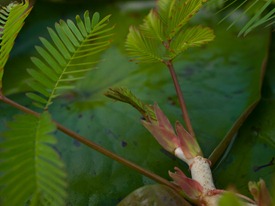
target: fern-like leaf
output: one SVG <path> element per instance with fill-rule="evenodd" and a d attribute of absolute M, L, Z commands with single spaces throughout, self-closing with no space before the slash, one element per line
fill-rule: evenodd
<path fill-rule="evenodd" d="M 197 13 L 202 6 L 205 1 L 203 0 L 169 0 L 171 1 L 163 0 L 158 0 L 157 5 L 158 10 L 162 20 L 166 26 L 165 28 L 166 35 L 169 41 L 170 40 L 185 26 L 185 25 L 190 19 L 192 17 Z"/>
<path fill-rule="evenodd" d="M 66 175 L 64 171 L 64 165 L 56 151 L 52 147 L 56 142 L 55 137 L 50 134 L 56 129 L 54 124 L 51 120 L 50 116 L 46 111 L 38 117 L 40 118 L 29 115 L 19 115 L 15 117 L 14 121 L 9 123 L 9 128 L 11 128 L 2 135 L 6 138 L 0 144 L 0 196 L 2 199 L 2 206 L 21 205 L 25 205 L 27 201 L 31 201 L 31 205 L 64 205 L 64 201 L 66 197 L 66 183 L 65 179 Z"/>
<path fill-rule="evenodd" d="M 187 49 L 191 47 L 193 47 L 200 46 L 209 42 L 213 40 L 215 36 L 214 35 L 213 30 L 209 29 L 210 28 L 200 26 L 196 26 L 196 27 L 187 28 L 187 29 L 179 33 L 173 40 L 170 45 L 170 50 L 171 50 L 170 54 L 170 58 L 173 59 Z"/>
<path fill-rule="evenodd" d="M 177 56 L 190 47 L 199 46 L 208 42 L 214 39 L 214 35 L 212 29 L 201 27 L 194 27 L 189 29 L 184 26 L 190 19 L 202 6 L 203 0 L 158 0 L 156 9 L 151 11 L 144 20 L 143 24 L 139 28 L 131 27 L 125 43 L 129 55 L 134 60 L 138 62 L 147 63 L 161 62 L 166 63 L 173 60 Z"/>
<path fill-rule="evenodd" d="M 150 12 L 144 20 L 144 23 L 140 26 L 140 30 L 143 32 L 146 37 L 150 38 L 157 39 L 162 42 L 166 40 L 165 34 L 164 31 L 165 26 L 161 20 L 156 10 L 151 10 Z"/>
<path fill-rule="evenodd" d="M 128 35 L 126 41 L 125 45 L 129 55 L 136 61 L 145 63 L 162 62 L 163 62 L 163 56 L 164 52 L 162 47 L 161 49 L 161 44 L 156 39 L 150 38 L 145 37 L 138 29 L 134 27 L 130 27 Z"/>
<path fill-rule="evenodd" d="M 2 80 L 4 72 L 4 67 L 9 57 L 10 52 L 14 44 L 14 42 L 16 38 L 24 23 L 25 18 L 27 17 L 30 12 L 32 8 L 29 4 L 29 0 L 25 0 L 20 4 L 15 2 L 10 4 L 5 7 L 1 7 L 0 10 L 0 90 L 2 87 Z"/>
<path fill-rule="evenodd" d="M 108 21 L 110 16 L 107 16 L 101 20 L 99 14 L 95 13 L 91 19 L 87 10 L 84 14 L 84 21 L 78 16 L 76 16 L 76 23 L 70 20 L 66 22 L 62 20 L 58 23 L 55 24 L 55 31 L 48 27 L 48 31 L 51 37 L 52 42 L 40 37 L 43 47 L 37 46 L 36 49 L 42 58 L 32 57 L 31 60 L 39 70 L 31 69 L 28 70 L 29 74 L 33 77 L 34 81 L 30 82 L 30 87 L 37 93 L 28 93 L 27 96 L 34 100 L 35 105 L 46 110 L 52 103 L 54 98 L 60 95 L 64 90 L 73 89 L 74 87 L 73 83 L 84 78 L 86 73 L 94 68 L 99 61 L 97 55 L 108 47 L 110 43 L 110 32 L 114 27 L 108 27 Z"/>

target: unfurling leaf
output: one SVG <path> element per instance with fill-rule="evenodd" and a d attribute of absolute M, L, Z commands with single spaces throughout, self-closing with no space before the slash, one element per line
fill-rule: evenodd
<path fill-rule="evenodd" d="M 177 136 L 169 120 L 168 119 L 158 106 L 156 103 L 152 108 L 156 117 L 156 119 L 142 120 L 143 125 L 153 136 L 164 149 L 171 153 L 174 153 L 175 149 L 179 147 L 179 141 Z"/>
<path fill-rule="evenodd" d="M 191 159 L 196 157 L 197 156 L 203 156 L 202 153 L 201 149 L 195 137 L 194 137 L 188 133 L 182 125 L 178 122 L 176 122 L 176 129 L 178 137 L 179 143 L 179 145 L 186 159 Z"/>
<path fill-rule="evenodd" d="M 150 119 L 154 119 L 155 121 L 156 117 L 154 111 L 151 107 L 145 104 L 132 93 L 129 89 L 125 88 L 110 88 L 104 95 L 112 99 L 126 103 L 130 104 L 132 106 L 136 109 L 142 114 L 143 118 L 147 119 L 149 121 Z"/>
<path fill-rule="evenodd" d="M 185 196 L 194 202 L 198 202 L 200 197 L 203 192 L 203 188 L 200 184 L 200 183 L 195 180 L 192 179 L 187 177 L 179 168 L 175 167 L 175 173 L 173 173 L 169 171 L 169 174 L 170 176 L 174 181 L 182 190 Z"/>
<path fill-rule="evenodd" d="M 191 136 L 183 127 L 178 121 L 176 124 L 176 133 L 169 120 L 156 103 L 155 105 L 149 105 L 144 103 L 140 100 L 129 90 L 125 88 L 110 88 L 104 95 L 108 97 L 131 105 L 141 113 L 143 117 L 142 121 L 141 121 L 143 125 L 152 135 L 164 149 L 173 154 L 177 148 L 181 149 L 187 159 L 191 159 L 197 156 L 202 156 L 202 152 L 196 139 L 196 138 Z"/>

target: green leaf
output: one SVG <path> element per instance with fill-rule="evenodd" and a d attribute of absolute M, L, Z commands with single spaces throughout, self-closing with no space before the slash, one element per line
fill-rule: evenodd
<path fill-rule="evenodd" d="M 157 3 L 158 11 L 159 9 L 159 14 L 166 27 L 165 30 L 166 34 L 166 38 L 169 40 L 173 39 L 173 38 L 185 25 L 190 19 L 192 17 L 197 13 L 202 6 L 204 0 L 173 0 L 169 1 L 165 0 L 159 0 Z"/>
<path fill-rule="evenodd" d="M 193 47 L 200 46 L 209 42 L 213 40 L 215 36 L 214 35 L 213 31 L 209 28 L 200 26 L 196 26 L 196 27 L 187 28 L 187 29 L 179 33 L 172 41 L 170 45 L 170 50 L 171 50 L 170 54 L 170 58 L 173 59 L 177 56 L 179 55 L 187 49 L 191 47 Z"/>
<path fill-rule="evenodd" d="M 259 26 L 266 23 L 266 22 L 270 22 L 271 20 L 275 18 L 275 8 L 273 9 L 267 14 L 256 21 L 255 21 L 254 17 L 247 23 L 243 29 L 239 32 L 238 36 L 244 35 L 245 36 L 249 33 L 254 29 Z M 273 22 L 272 22 L 267 26 L 270 26 L 274 24 L 274 20 Z M 257 15 L 256 19 L 258 17 Z"/>
<path fill-rule="evenodd" d="M 163 49 L 157 40 L 151 39 L 146 38 L 138 29 L 134 27 L 130 27 L 128 36 L 127 37 L 125 45 L 130 57 L 132 57 L 134 61 L 146 63 L 158 62 L 162 62 L 163 60 Z"/>
<path fill-rule="evenodd" d="M 1 163 L 0 168 L 0 194 L 3 202 L 2 206 L 9 205 L 24 205 L 29 199 L 32 205 L 44 205 L 48 204 L 53 205 L 64 205 L 65 200 L 67 195 L 66 190 L 67 184 L 65 180 L 66 176 L 64 169 L 64 165 L 59 156 L 53 147 L 58 141 L 50 134 L 56 130 L 56 128 L 51 119 L 49 113 L 45 112 L 40 117 L 36 117 L 29 115 L 16 115 L 13 121 L 9 123 L 9 130 L 3 133 L 5 140 L 0 142 L 1 154 L 0 159 Z"/>
<path fill-rule="evenodd" d="M 274 24 L 275 13 L 275 9 L 272 6 L 273 0 L 261 1 L 257 0 L 249 1 L 246 0 L 239 4 L 239 2 L 238 1 L 234 1 L 229 4 L 226 8 L 233 9 L 219 22 L 223 22 L 226 19 L 232 17 L 234 20 L 227 29 L 229 29 L 234 25 L 235 25 L 240 22 L 245 18 L 249 18 L 248 19 L 242 26 L 238 34 L 238 36 L 245 36 L 255 29 L 255 28 L 261 26 L 262 24 L 262 28 L 265 25 L 269 27 Z M 224 10 L 225 8 L 221 9 Z"/>
<path fill-rule="evenodd" d="M 85 37 L 89 34 L 88 33 L 84 24 L 79 15 L 76 16 L 76 21 L 78 28 L 81 32 L 82 36 Z M 89 19 L 85 20 L 88 21 L 88 20 Z M 85 18 L 85 13 L 84 16 Z"/>
<path fill-rule="evenodd" d="M 266 2 L 257 12 L 246 24 L 240 32 L 239 32 L 238 36 L 243 35 L 243 34 L 246 35 L 254 28 L 261 24 L 262 24 L 269 20 L 267 19 L 265 22 L 266 17 L 263 17 L 263 19 L 259 19 L 260 15 L 262 14 L 264 10 L 266 10 L 268 6 L 272 3 L 272 0 L 270 0 Z M 273 19 L 275 16 L 275 9 L 273 9 L 268 15 L 267 13 L 268 17 L 269 17 L 273 15 Z"/>
<path fill-rule="evenodd" d="M 225 187 L 234 182 L 234 184 L 240 193 L 248 194 L 248 187 L 247 183 L 250 181 L 257 181 L 262 178 L 266 183 L 269 190 L 274 188 L 275 168 L 273 163 L 275 144 L 275 129 L 274 131 L 275 117 L 275 72 L 274 68 L 275 58 L 275 43 L 273 40 L 270 46 L 270 57 L 268 58 L 266 71 L 262 91 L 262 97 L 260 102 L 240 129 L 237 134 L 233 145 L 229 148 L 229 152 L 222 160 L 218 166 L 214 171 L 214 175 L 218 186 Z M 272 38 L 275 36 L 272 33 Z M 223 178 L 225 176 L 228 178 Z"/>
<path fill-rule="evenodd" d="M 144 22 L 140 27 L 140 28 L 144 35 L 145 36 L 148 38 L 152 38 L 159 39 L 160 42 L 166 41 L 164 29 L 166 27 L 163 25 L 163 21 L 160 19 L 159 15 L 155 10 L 151 10 L 150 12 L 144 20 Z"/>
<path fill-rule="evenodd" d="M 125 45 L 130 57 L 134 60 L 138 62 L 146 63 L 165 62 L 173 60 L 177 56 L 190 47 L 199 46 L 213 40 L 214 36 L 213 31 L 210 29 L 201 27 L 187 28 L 183 29 L 183 27 L 190 19 L 202 6 L 202 1 L 193 1 L 189 0 L 183 1 L 179 0 L 165 1 L 161 0 L 157 2 L 157 8 L 151 11 L 144 20 L 143 24 L 138 29 L 134 27 L 130 27 L 129 33 L 127 37 Z"/>
<path fill-rule="evenodd" d="M 91 21 L 87 10 L 84 14 L 84 23 L 79 16 L 76 16 L 76 24 L 69 19 L 66 24 L 62 19 L 59 24 L 55 23 L 56 33 L 53 29 L 49 28 L 48 29 L 52 42 L 49 41 L 44 38 L 39 38 L 43 45 L 43 47 L 36 47 L 38 53 L 41 55 L 42 59 L 36 57 L 32 57 L 32 61 L 39 70 L 29 69 L 28 71 L 34 80 L 29 82 L 30 87 L 38 94 L 28 94 L 28 97 L 35 101 L 35 104 L 45 110 L 53 103 L 53 99 L 57 97 L 66 90 L 74 89 L 73 82 L 83 79 L 86 73 L 94 68 L 98 62 L 99 57 L 96 56 L 110 44 L 109 33 L 112 29 L 112 27 L 107 27 L 108 16 L 99 21 L 99 16 L 95 14 Z M 94 57 L 95 61 L 91 61 Z"/>
<path fill-rule="evenodd" d="M 2 79 L 4 72 L 4 68 L 8 59 L 15 40 L 24 23 L 24 21 L 29 14 L 32 8 L 29 4 L 29 0 L 25 0 L 20 4 L 15 2 L 10 4 L 5 7 L 1 7 L 0 10 L 0 89 L 2 89 Z"/>
<path fill-rule="evenodd" d="M 95 12 L 93 15 L 92 22 L 90 23 L 91 22 L 87 23 L 86 22 L 86 26 L 90 26 L 88 25 L 91 24 L 91 28 L 93 28 L 99 23 L 100 15 L 98 12 Z"/>
<path fill-rule="evenodd" d="M 239 188 L 241 193 L 247 193 L 247 185 L 248 181 L 254 180 L 254 181 L 260 178 L 264 178 L 270 190 L 274 176 L 275 169 L 271 162 L 274 157 L 275 141 L 274 134 L 275 134 L 273 125 L 275 124 L 274 116 L 275 114 L 275 102 L 273 98 L 271 99 L 263 99 L 240 130 L 236 140 L 228 155 L 223 160 L 215 171 L 216 180 L 221 187 L 223 187 L 234 182 L 235 187 Z M 228 177 L 225 179 L 222 177 L 224 176 Z M 238 174 L 234 173 L 238 170 Z"/>

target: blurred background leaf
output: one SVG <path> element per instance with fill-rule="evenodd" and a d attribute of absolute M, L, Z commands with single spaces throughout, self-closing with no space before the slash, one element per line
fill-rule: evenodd
<path fill-rule="evenodd" d="M 210 0 L 207 4 L 207 8 L 214 11 L 218 9 L 218 13 L 222 11 L 225 15 L 220 21 L 221 24 L 224 21 L 230 22 L 230 25 L 226 28 L 229 29 L 234 25 L 239 25 L 239 31 L 238 36 L 245 36 L 256 28 L 260 29 L 266 27 L 270 26 L 274 26 L 275 20 L 274 22 L 275 14 L 275 0 L 246 0 L 242 1 L 232 0 Z"/>
<path fill-rule="evenodd" d="M 165 152 L 141 125 L 139 119 L 139 114 L 129 106 L 113 102 L 102 95 L 109 87 L 122 86 L 128 87 L 145 102 L 152 103 L 157 102 L 172 122 L 182 119 L 169 73 L 162 64 L 146 65 L 142 66 L 129 62 L 124 50 L 124 42 L 130 24 L 139 24 L 148 11 L 148 5 L 141 1 L 141 7 L 126 7 L 124 2 L 103 3 L 98 1 L 92 1 L 81 4 L 62 4 L 45 1 L 37 0 L 33 10 L 16 44 L 4 74 L 4 85 L 6 94 L 10 94 L 11 98 L 25 105 L 31 106 L 22 92 L 28 90 L 25 82 L 29 79 L 25 69 L 33 66 L 28 58 L 34 54 L 34 45 L 39 44 L 38 36 L 46 37 L 46 26 L 51 26 L 60 19 L 72 18 L 88 9 L 92 12 L 99 11 L 101 15 L 112 14 L 111 21 L 116 24 L 116 28 L 113 46 L 103 56 L 104 61 L 98 65 L 99 69 L 88 74 L 87 79 L 79 83 L 76 90 L 60 98 L 50 111 L 55 119 L 71 129 L 122 156 L 168 179 L 168 171 L 177 166 L 188 171 L 184 164 Z M 215 41 L 204 47 L 190 50 L 182 57 L 177 59 L 175 65 L 195 130 L 205 156 L 209 156 L 212 151 L 219 143 L 242 112 L 260 97 L 262 67 L 269 45 L 269 29 L 256 30 L 244 38 L 236 38 L 239 28 L 234 26 L 226 32 L 229 23 L 217 24 L 222 17 L 203 10 L 193 19 L 191 24 L 203 24 L 214 28 L 216 37 Z M 69 199 L 67 205 L 114 205 L 136 188 L 153 183 L 153 181 L 103 156 L 61 133 L 56 132 L 59 142 L 56 148 L 61 155 L 68 169 L 69 179 Z M 223 157 L 223 161 L 214 169 L 214 176 L 217 186 L 223 188 L 233 184 L 240 193 L 248 194 L 247 184 L 249 180 L 258 180 L 260 176 L 267 181 L 267 186 L 271 185 L 270 179 L 275 170 L 273 165 L 254 173 L 252 167 L 267 163 L 271 160 L 271 153 L 274 149 L 273 128 L 269 127 L 269 137 L 258 138 L 266 132 L 262 126 L 259 134 L 250 137 L 251 130 L 246 130 L 244 125 L 228 154 Z M 17 111 L 0 103 L 0 129 L 4 130 L 8 118 Z M 263 118 L 271 117 L 271 113 L 266 116 L 261 111 L 253 114 L 255 120 L 259 121 L 258 115 Z M 274 90 L 274 85 L 268 87 L 264 87 L 264 91 Z M 261 109 L 265 110 L 270 103 L 265 103 Z M 261 107 L 261 103 L 255 112 Z M 270 82 L 275 82 L 273 78 Z"/>
<path fill-rule="evenodd" d="M 167 205 L 172 206 L 185 206 L 190 204 L 185 202 L 187 201 L 183 201 L 183 197 L 179 194 L 170 188 L 163 185 L 159 185 L 155 184 L 157 185 L 150 185 L 144 186 L 138 189 L 131 193 L 118 204 L 117 206 L 146 206 L 150 205 L 167 206 Z"/>
<path fill-rule="evenodd" d="M 273 32 L 272 37 L 273 40 L 270 49 L 269 59 L 268 63 L 262 91 L 262 98 L 258 106 L 247 120 L 238 133 L 236 140 L 230 151 L 228 156 L 223 161 L 214 171 L 214 175 L 217 176 L 216 181 L 224 187 L 230 186 L 234 185 L 240 192 L 247 192 L 247 180 L 258 181 L 259 177 L 263 177 L 270 189 L 272 185 L 274 191 L 274 184 L 271 184 L 275 177 L 275 152 L 275 132 L 274 128 L 275 122 L 275 72 L 274 68 L 275 60 L 275 42 L 274 40 L 275 36 Z"/>

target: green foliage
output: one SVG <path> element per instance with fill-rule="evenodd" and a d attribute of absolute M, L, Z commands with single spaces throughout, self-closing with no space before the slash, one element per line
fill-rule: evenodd
<path fill-rule="evenodd" d="M 35 105 L 46 110 L 52 103 L 54 98 L 58 97 L 63 92 L 74 88 L 74 82 L 83 79 L 87 72 L 95 68 L 95 66 L 98 62 L 96 55 L 105 50 L 110 43 L 110 32 L 114 27 L 108 27 L 108 21 L 110 16 L 107 16 L 101 20 L 99 14 L 95 13 L 91 20 L 87 10 L 84 14 L 84 20 L 83 22 L 79 16 L 76 16 L 76 24 L 70 20 L 66 22 L 62 20 L 58 23 L 55 24 L 55 30 L 47 28 L 53 42 L 50 42 L 44 38 L 40 38 L 40 39 L 44 47 L 37 46 L 36 49 L 42 58 L 32 57 L 31 60 L 39 70 L 33 69 L 27 70 L 34 80 L 29 83 L 30 87 L 37 93 L 28 93 L 27 96 L 34 100 Z"/>
<path fill-rule="evenodd" d="M 212 30 L 210 28 L 199 26 L 195 26 L 197 27 L 191 27 L 184 30 L 184 33 L 183 31 L 179 33 L 171 43 L 171 45 L 170 45 L 173 50 L 173 52 L 171 52 L 169 58 L 172 59 L 173 59 L 179 55 L 183 52 L 190 47 L 200 46 L 207 43 L 208 42 L 213 40 Z"/>
<path fill-rule="evenodd" d="M 24 23 L 25 18 L 27 17 L 30 12 L 32 8 L 29 4 L 29 0 L 24 0 L 21 4 L 14 2 L 15 3 L 10 3 L 8 6 L 0 8 L 0 90 L 2 87 L 2 79 L 4 72 L 4 67 L 9 57 L 10 52 L 13 46 L 15 40 Z"/>
<path fill-rule="evenodd" d="M 66 175 L 64 171 L 64 166 L 59 156 L 52 146 L 57 142 L 55 137 L 50 134 L 56 130 L 55 124 L 51 120 L 49 113 L 45 112 L 38 117 L 35 117 L 31 115 L 21 115 L 15 116 L 14 121 L 9 123 L 9 128 L 11 128 L 2 135 L 6 138 L 0 144 L 0 186 L 0 195 L 3 202 L 2 206 L 19 205 L 23 205 L 31 198 L 30 205 L 63 205 L 66 197 L 66 183 L 65 179 Z"/>
<path fill-rule="evenodd" d="M 243 35 L 245 36 L 254 29 L 259 26 L 269 22 L 272 24 L 274 23 L 275 13 L 275 8 L 274 8 L 270 11 L 268 13 L 264 14 L 264 11 L 266 11 L 267 7 L 271 5 L 272 4 L 272 0 L 268 0 L 259 10 L 257 7 L 257 12 L 255 12 L 254 16 L 249 20 L 239 33 L 238 36 Z M 256 0 L 255 3 L 250 6 L 245 12 L 246 12 L 256 4 Z M 272 21 L 274 22 L 271 22 Z"/>
<path fill-rule="evenodd" d="M 165 34 L 167 41 L 171 41 L 175 35 L 177 35 L 180 30 L 182 30 L 183 26 L 199 11 L 203 4 L 204 0 L 174 0 L 170 1 L 164 0 L 159 0 L 157 4 L 158 8 L 157 8 L 159 12 L 158 13 L 165 29 Z"/>
<path fill-rule="evenodd" d="M 173 0 L 169 1 L 165 0 L 159 0 L 157 3 L 157 8 L 151 11 L 144 20 L 143 24 L 138 27 L 140 28 L 131 27 L 126 41 L 126 48 L 128 51 L 130 56 L 136 61 L 145 63 L 162 62 L 164 63 L 172 60 L 188 48 L 196 46 L 200 46 L 214 39 L 214 35 L 212 30 L 208 28 L 200 26 L 194 27 L 186 27 L 187 23 L 193 15 L 197 13 L 202 6 L 204 1 L 200 0 Z"/>
<path fill-rule="evenodd" d="M 106 146 L 134 161 L 141 163 L 143 167 L 147 167 L 164 176 L 174 162 L 157 149 L 147 134 L 142 132 L 134 120 L 131 111 L 126 108 L 119 109 L 108 101 L 102 100 L 95 102 L 94 97 L 99 98 L 99 93 L 103 93 L 106 87 L 122 83 L 136 88 L 151 100 L 156 99 L 167 105 L 171 115 L 179 113 L 174 106 L 171 89 L 164 72 L 156 74 L 152 70 L 142 75 L 135 66 L 134 72 L 128 72 L 132 66 L 127 63 L 121 64 L 126 59 L 118 52 L 120 56 L 114 55 L 113 48 L 106 57 L 109 61 L 105 61 L 105 67 L 109 70 L 97 71 L 102 75 L 96 76 L 92 73 L 92 81 L 86 79 L 85 91 L 81 91 L 80 95 L 89 90 L 85 103 L 79 96 L 74 98 L 72 104 L 68 106 L 68 98 L 59 98 L 60 103 L 53 107 L 55 118 L 63 122 L 72 129 L 89 136 L 93 134 L 92 138 Z M 262 56 L 255 55 L 253 52 L 257 51 L 262 54 L 263 47 L 257 47 L 258 43 L 263 46 L 262 35 L 245 43 L 236 41 L 229 33 L 230 38 L 220 39 L 212 51 L 202 49 L 202 53 L 195 50 L 191 59 L 189 55 L 185 56 L 185 61 L 180 62 L 179 67 L 189 67 L 178 77 L 183 78 L 188 74 L 188 79 L 183 81 L 183 87 L 188 88 L 189 93 L 196 94 L 200 91 L 199 95 L 190 96 L 187 91 L 187 98 L 191 103 L 191 111 L 195 125 L 199 125 L 199 136 L 202 136 L 203 145 L 208 151 L 212 149 L 239 114 L 247 105 L 248 99 L 247 95 L 253 93 L 252 98 L 259 87 L 257 83 L 259 66 Z M 70 198 L 67 205 L 113 205 L 108 203 L 119 199 L 133 188 L 148 182 L 148 180 L 103 157 L 80 144 L 73 144 L 70 138 L 60 136 L 62 140 L 59 144 L 58 150 L 62 153 L 62 157 L 67 160 L 70 176 Z M 0 105 L 1 116 L 7 115 L 6 109 L 12 110 L 4 105 Z M 224 105 L 222 113 L 216 109 L 220 105 Z M 230 162 L 228 171 L 236 171 Z M 252 55 L 258 56 L 252 60 L 244 57 Z M 121 115 L 127 120 L 121 125 Z M 112 72 L 115 68 L 116 75 L 105 75 Z M 64 112 L 60 112 L 64 105 L 68 108 Z M 156 89 L 148 95 L 147 89 Z M 93 123 L 93 127 L 87 126 L 87 122 Z M 246 181 L 242 179 L 238 181 L 239 185 Z M 256 158 L 247 158 L 248 163 Z M 227 79 L 216 78 L 226 75 Z M 205 107 L 201 107 L 201 101 L 205 103 Z M 200 69 L 206 65 L 207 70 Z M 252 167 L 245 166 L 246 171 Z M 251 82 L 251 87 L 246 85 Z M 173 103 L 167 103 L 167 99 Z M 242 147 L 246 143 L 238 145 Z M 247 67 L 251 68 L 248 73 Z M 135 75 L 126 76 L 130 73 Z M 224 175 L 220 176 L 225 180 Z M 218 30 L 223 31 L 223 27 Z M 227 34 L 223 33 L 223 38 Z M 173 118 L 178 118 L 176 114 Z M 217 66 L 221 69 L 216 70 Z"/>
<path fill-rule="evenodd" d="M 243 21 L 243 19 L 248 17 L 249 18 L 244 24 L 238 34 L 238 36 L 245 36 L 257 27 L 262 26 L 270 26 L 274 24 L 275 13 L 274 0 L 260 0 L 262 1 L 256 0 L 246 0 L 241 2 L 241 3 L 235 0 L 234 1 L 225 6 L 224 7 L 221 11 L 228 8 L 232 9 L 220 22 L 224 21 L 226 19 L 235 15 L 236 16 L 230 26 L 228 26 L 228 30 L 230 28 L 238 22 L 239 22 Z"/>
<path fill-rule="evenodd" d="M 57 142 L 55 138 L 52 134 L 56 129 L 55 123 L 53 122 L 49 113 L 45 111 L 40 115 L 18 115 L 13 122 L 8 123 L 9 130 L 4 133 L 0 143 L 0 187 L 1 205 L 60 205 L 64 205 L 67 197 L 66 186 L 67 188 L 66 175 L 64 169 L 64 165 L 54 147 Z M 36 49 L 42 58 L 32 57 L 32 61 L 39 70 L 29 69 L 28 72 L 33 78 L 29 85 L 36 93 L 29 93 L 28 96 L 35 101 L 35 105 L 41 107 L 46 111 L 52 103 L 53 99 L 60 95 L 62 91 L 74 88 L 73 83 L 78 80 L 83 79 L 85 74 L 89 71 L 94 68 L 99 61 L 98 55 L 110 44 L 110 32 L 114 27 L 107 27 L 110 15 L 100 20 L 100 15 L 96 12 L 91 19 L 88 11 L 85 11 L 83 20 L 78 16 L 76 16 L 76 24 L 69 19 L 67 22 L 61 21 L 55 24 L 55 31 L 49 27 L 48 29 L 52 42 L 49 41 L 44 38 L 40 38 L 43 47 L 37 45 Z M 0 31 L 1 41 L 1 67 L 3 68 L 9 56 L 14 40 L 21 28 L 24 20 L 30 11 L 29 2 L 20 4 L 12 3 L 5 7 L 0 11 L 1 23 Z M 2 101 L 4 97 L 0 90 L 0 97 Z M 2 68 L 1 77 L 1 79 L 3 74 Z"/>
<path fill-rule="evenodd" d="M 126 47 L 128 51 L 130 56 L 134 57 L 134 60 L 140 62 L 147 63 L 162 62 L 163 54 L 164 56 L 164 51 L 158 41 L 154 39 L 147 39 L 138 29 L 134 27 L 130 27 L 129 33 L 127 37 Z"/>

